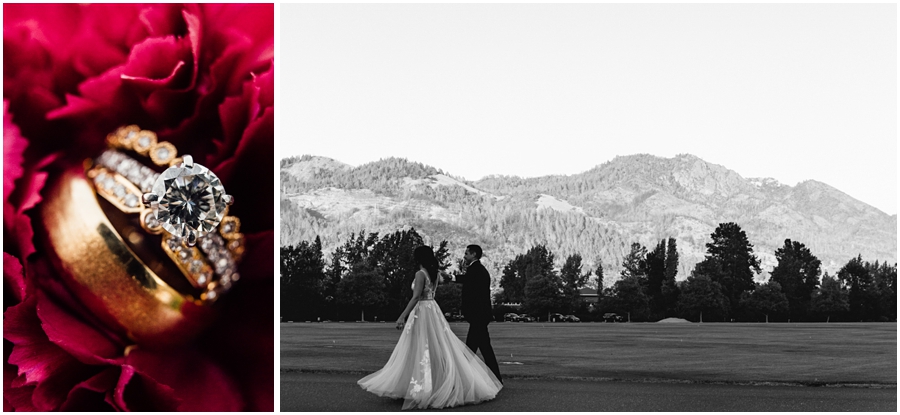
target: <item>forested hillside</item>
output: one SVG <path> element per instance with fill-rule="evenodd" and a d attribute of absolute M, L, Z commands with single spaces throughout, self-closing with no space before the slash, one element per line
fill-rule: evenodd
<path fill-rule="evenodd" d="M 855 256 L 896 263 L 896 215 L 889 216 L 825 184 L 811 180 L 790 187 L 769 179 L 746 179 L 732 171 L 690 155 L 680 155 L 670 159 L 646 155 L 618 157 L 581 174 L 524 179 L 516 177 L 490 176 L 475 182 L 465 182 L 433 167 L 395 157 L 353 167 L 325 157 L 307 156 L 282 160 L 281 245 L 286 246 L 320 237 L 324 252 L 330 252 L 353 233 L 363 230 L 384 233 L 414 227 L 428 244 L 446 240 L 452 258 L 459 257 L 466 244 L 477 243 L 485 248 L 486 264 L 497 281 L 504 264 L 534 245 L 545 245 L 563 259 L 575 253 L 582 256 L 587 269 L 602 263 L 609 277 L 616 277 L 633 241 L 651 247 L 664 238 L 676 239 L 680 261 L 676 278 L 682 281 L 705 253 L 710 234 L 719 223 L 736 222 L 745 230 L 762 267 L 757 279 L 764 280 L 775 265 L 775 252 L 786 239 L 801 241 L 822 261 L 822 270 L 833 273 Z"/>

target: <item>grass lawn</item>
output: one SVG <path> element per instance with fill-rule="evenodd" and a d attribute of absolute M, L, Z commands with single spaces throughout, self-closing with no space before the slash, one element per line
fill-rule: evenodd
<path fill-rule="evenodd" d="M 489 325 L 493 346 L 505 377 L 572 377 L 634 379 L 648 378 L 716 382 L 784 382 L 841 384 L 872 383 L 897 385 L 897 323 L 731 323 L 619 323 L 522 323 L 502 322 Z M 384 323 L 282 323 L 280 327 L 281 370 L 296 370 L 368 373 L 378 370 L 386 363 L 400 334 L 392 322 Z M 453 331 L 464 341 L 468 323 L 450 323 Z"/>

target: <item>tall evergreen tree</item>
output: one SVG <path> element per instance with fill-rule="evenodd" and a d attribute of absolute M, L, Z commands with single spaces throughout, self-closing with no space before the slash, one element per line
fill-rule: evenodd
<path fill-rule="evenodd" d="M 755 288 L 754 273 L 760 273 L 759 261 L 753 252 L 753 246 L 747 238 L 746 234 L 737 224 L 730 222 L 720 224 L 711 235 L 712 241 L 706 244 L 707 253 L 703 261 L 697 264 L 695 269 L 721 285 L 724 295 L 728 298 L 729 308 L 732 312 L 737 308 L 742 294 Z"/>
<path fill-rule="evenodd" d="M 605 287 L 604 282 L 604 272 L 602 263 L 599 257 L 597 261 L 597 266 L 594 272 L 595 277 L 596 275 L 598 296 L 599 296 Z"/>
<path fill-rule="evenodd" d="M 789 318 L 793 321 L 802 321 L 807 314 L 812 294 L 818 286 L 821 262 L 810 251 L 803 243 L 786 239 L 783 247 L 776 250 L 775 255 L 778 262 L 771 274 L 770 280 L 778 283 L 787 299 L 789 304 Z"/>
<path fill-rule="evenodd" d="M 874 284 L 874 288 L 877 293 L 878 317 L 878 321 L 896 321 L 897 317 L 897 297 L 896 290 L 897 268 L 896 264 L 890 266 L 885 262 L 879 265 L 877 260 L 876 263 L 871 265 L 871 272 L 873 276 Z"/>
<path fill-rule="evenodd" d="M 565 297 L 567 305 L 568 312 L 575 312 L 581 307 L 580 289 L 584 287 L 588 280 L 591 274 L 590 272 L 582 274 L 582 256 L 576 253 L 568 256 L 560 272 L 563 284 Z"/>
<path fill-rule="evenodd" d="M 620 273 L 622 278 L 635 277 L 641 282 L 642 287 L 646 287 L 647 283 L 646 260 L 647 253 L 646 248 L 639 243 L 632 243 L 631 246 L 630 251 L 624 258 L 622 264 L 623 269 Z"/>
<path fill-rule="evenodd" d="M 322 296 L 325 284 L 324 258 L 321 249 L 321 241 L 317 236 L 313 243 L 303 241 L 296 246 L 280 247 L 281 297 L 281 308 L 280 312 L 283 319 L 292 320 L 304 320 L 315 319 L 323 304 Z"/>
<path fill-rule="evenodd" d="M 677 252 L 676 241 L 675 239 L 670 237 L 667 244 L 666 260 L 665 265 L 666 280 L 674 283 L 678 271 L 679 257 Z"/>
<path fill-rule="evenodd" d="M 848 296 L 849 310 L 852 319 L 856 321 L 871 321 L 876 318 L 877 310 L 877 293 L 875 288 L 874 279 L 870 272 L 870 267 L 867 267 L 859 254 L 856 258 L 853 258 L 839 270 L 837 276 L 844 286 L 849 288 Z"/>
<path fill-rule="evenodd" d="M 666 244 L 663 238 L 657 245 L 654 250 L 648 253 L 645 260 L 647 277 L 647 295 L 649 299 L 650 309 L 659 319 L 665 311 L 665 304 L 662 293 L 662 289 L 666 276 L 666 270 L 665 266 L 666 260 Z"/>
<path fill-rule="evenodd" d="M 500 282 L 500 285 L 503 291 L 499 294 L 498 298 L 501 302 L 516 303 L 522 303 L 525 298 L 525 288 L 528 280 L 532 277 L 539 275 L 550 276 L 558 278 L 557 272 L 553 269 L 553 264 L 555 257 L 553 253 L 543 245 L 534 245 L 527 253 L 518 255 L 505 266 L 503 272 Z"/>
<path fill-rule="evenodd" d="M 678 265 L 678 256 L 675 238 L 668 238 L 667 249 L 665 261 L 665 279 L 662 284 L 661 291 L 664 305 L 665 315 L 667 317 L 675 316 L 677 313 L 677 305 L 679 293 L 679 288 L 676 282 L 677 269 Z"/>

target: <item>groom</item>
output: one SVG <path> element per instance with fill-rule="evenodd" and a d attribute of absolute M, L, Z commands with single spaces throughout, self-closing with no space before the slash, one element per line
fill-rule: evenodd
<path fill-rule="evenodd" d="M 462 315 L 470 325 L 466 339 L 466 344 L 475 354 L 480 348 L 485 363 L 502 383 L 499 366 L 492 348 L 488 331 L 488 325 L 493 318 L 490 294 L 490 276 L 487 270 L 480 262 L 482 251 L 481 247 L 477 245 L 468 245 L 464 255 L 464 261 L 467 265 L 465 274 L 456 276 L 456 282 L 462 283 L 461 300 Z"/>

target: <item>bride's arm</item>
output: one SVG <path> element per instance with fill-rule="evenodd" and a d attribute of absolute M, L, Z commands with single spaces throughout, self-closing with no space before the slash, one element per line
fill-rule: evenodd
<path fill-rule="evenodd" d="M 407 306 L 397 321 L 397 328 L 401 329 L 405 323 L 405 321 L 409 314 L 418 302 L 422 292 L 424 284 L 424 274 L 421 270 L 416 273 L 412 297 Z"/>

